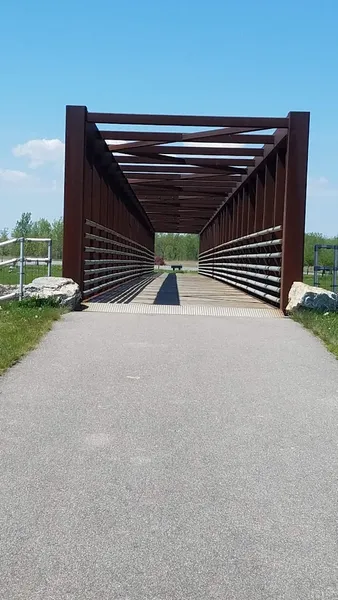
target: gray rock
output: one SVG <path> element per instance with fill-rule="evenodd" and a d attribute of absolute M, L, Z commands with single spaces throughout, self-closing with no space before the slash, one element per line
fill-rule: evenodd
<path fill-rule="evenodd" d="M 61 306 L 64 306 L 73 311 L 81 301 L 81 294 L 79 286 L 71 278 L 55 277 L 40 277 L 35 279 L 29 284 L 24 287 L 24 297 L 32 297 L 47 298 L 52 297 L 60 301 Z"/>
<path fill-rule="evenodd" d="M 300 308 L 312 309 L 322 311 L 334 311 L 338 310 L 338 294 L 331 291 L 316 287 L 307 285 L 301 282 L 294 282 L 290 290 L 288 298 L 289 302 L 286 309 L 286 312 L 290 313 Z"/>

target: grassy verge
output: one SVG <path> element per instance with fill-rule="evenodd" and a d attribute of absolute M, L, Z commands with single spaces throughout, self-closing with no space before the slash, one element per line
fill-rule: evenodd
<path fill-rule="evenodd" d="M 43 335 L 50 329 L 52 325 L 65 311 L 54 303 L 38 300 L 31 299 L 20 302 L 16 302 L 0 304 L 0 375 L 30 350 L 35 347 Z"/>
<path fill-rule="evenodd" d="M 17 265 L 13 268 L 6 267 L 2 267 L 0 262 L 0 284 L 5 285 L 19 285 L 19 268 Z M 32 280 L 38 277 L 47 276 L 47 265 L 41 265 L 40 266 L 34 265 L 26 265 L 24 275 L 24 283 L 27 284 L 32 282 Z M 62 265 L 52 265 L 52 276 L 58 277 L 62 276 Z"/>
<path fill-rule="evenodd" d="M 318 279 L 319 285 L 319 287 L 328 290 L 332 290 L 333 281 L 332 276 L 333 275 L 326 274 L 322 276 L 320 274 Z M 307 284 L 312 286 L 314 285 L 313 280 L 313 275 L 304 275 L 303 278 L 303 282 Z"/>
<path fill-rule="evenodd" d="M 338 359 L 338 313 L 326 313 L 303 309 L 295 312 L 292 316 L 293 319 L 301 324 L 321 339 L 331 353 L 332 352 Z"/>

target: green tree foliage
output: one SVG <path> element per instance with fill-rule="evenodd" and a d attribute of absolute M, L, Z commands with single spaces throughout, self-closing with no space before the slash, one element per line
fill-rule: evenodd
<path fill-rule="evenodd" d="M 199 241 L 198 235 L 190 234 L 185 234 L 162 233 L 156 234 L 155 243 L 155 254 L 162 257 L 166 260 L 171 261 L 177 260 L 196 261 L 198 257 Z"/>
<path fill-rule="evenodd" d="M 62 259 L 63 235 L 63 219 L 60 218 L 50 222 L 44 217 L 34 222 L 31 217 L 31 213 L 28 212 L 21 215 L 10 235 L 7 228 L 0 230 L 0 242 L 5 241 L 11 238 L 21 237 L 30 238 L 52 238 L 52 253 L 53 259 Z M 47 256 L 47 245 L 40 242 L 26 242 L 25 251 L 26 256 L 34 257 Z M 19 243 L 0 247 L 0 260 L 4 260 L 6 256 L 12 256 L 14 257 L 19 255 Z"/>
<path fill-rule="evenodd" d="M 322 234 L 314 232 L 305 234 L 304 247 L 304 264 L 305 268 L 313 267 L 314 263 L 314 248 L 315 244 L 338 245 L 338 236 L 331 238 L 322 235 Z M 319 264 L 322 266 L 333 267 L 333 251 L 329 249 L 320 249 L 319 252 Z"/>
<path fill-rule="evenodd" d="M 5 245 L 7 246 L 0 246 L 0 261 L 6 259 L 6 258 L 9 254 L 9 245 Z M 7 241 L 9 238 L 9 231 L 7 228 L 3 228 L 0 232 L 0 242 Z"/>
<path fill-rule="evenodd" d="M 7 228 L 3 228 L 5 229 L 0 230 L 0 241 L 7 241 L 9 238 L 9 230 Z"/>
<path fill-rule="evenodd" d="M 15 237 L 27 237 L 31 236 L 31 235 L 33 224 L 31 217 L 31 213 L 29 212 L 24 212 L 21 216 L 12 232 L 12 236 Z"/>
<path fill-rule="evenodd" d="M 58 259 L 62 259 L 63 241 L 63 220 L 64 219 L 60 218 L 53 221 L 51 225 L 51 233 L 53 253 L 53 258 Z"/>

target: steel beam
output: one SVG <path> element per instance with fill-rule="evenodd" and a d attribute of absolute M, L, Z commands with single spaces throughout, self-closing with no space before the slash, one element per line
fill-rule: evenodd
<path fill-rule="evenodd" d="M 289 130 L 287 148 L 285 194 L 284 200 L 283 233 L 281 304 L 282 309 L 286 309 L 290 289 L 294 281 L 302 281 L 303 275 L 303 261 L 305 216 L 307 169 L 309 129 L 309 113 L 290 112 L 289 117 Z"/>
<path fill-rule="evenodd" d="M 100 130 L 101 135 L 104 139 L 109 141 L 118 140 L 123 140 L 135 142 L 172 143 L 197 139 L 201 140 L 201 136 L 197 134 L 167 133 L 169 132 L 148 132 L 126 131 L 118 131 Z M 275 136 L 270 134 L 250 134 L 230 132 L 228 127 L 226 130 L 222 129 L 223 134 L 214 135 L 212 130 L 199 133 L 208 134 L 204 136 L 210 144 L 212 142 L 219 143 L 257 144 L 273 144 L 275 140 Z M 240 128 L 240 131 L 252 131 L 253 128 Z M 184 137 L 190 135 L 194 136 L 190 138 Z M 258 131 L 255 128 L 253 131 Z"/>
<path fill-rule="evenodd" d="M 63 254 L 63 275 L 74 279 L 82 290 L 83 284 L 83 234 L 84 212 L 84 195 L 85 177 L 84 166 L 86 142 L 86 123 L 87 111 L 85 107 L 70 107 L 66 109 L 65 160 L 64 199 L 64 231 Z"/>
<path fill-rule="evenodd" d="M 253 117 L 233 117 L 211 116 L 164 115 L 150 114 L 133 114 L 111 113 L 98 113 L 88 112 L 88 122 L 111 124 L 146 125 L 192 126 L 203 127 L 248 127 L 261 130 L 264 129 L 287 128 L 289 123 L 287 118 Z"/>
<path fill-rule="evenodd" d="M 110 144 L 107 148 L 115 154 L 116 152 L 126 154 L 132 156 L 149 156 L 162 154 L 160 155 L 191 155 L 195 156 L 202 155 L 233 156 L 263 156 L 263 148 L 231 147 L 226 147 L 194 146 L 152 146 L 144 148 L 133 148 L 129 147 L 124 149 L 120 149 Z"/>

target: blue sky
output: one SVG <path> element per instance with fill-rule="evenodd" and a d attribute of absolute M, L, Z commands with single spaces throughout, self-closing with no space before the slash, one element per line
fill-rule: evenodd
<path fill-rule="evenodd" d="M 311 110 L 310 152 L 307 213 L 307 230 L 333 235 L 338 233 L 338 180 L 337 157 L 338 121 L 338 41 L 337 37 L 338 3 L 334 0 L 285 0 L 281 3 L 264 0 L 244 0 L 237 2 L 222 0 L 170 0 L 140 0 L 91 2 L 84 0 L 19 0 L 15 2 L 2 2 L 0 9 L 0 71 L 1 75 L 0 112 L 0 228 L 13 226 L 23 210 L 32 212 L 33 218 L 46 217 L 50 219 L 61 216 L 63 205 L 63 151 L 65 104 L 87 105 L 91 111 L 272 116 L 284 116 L 291 110 Z"/>

